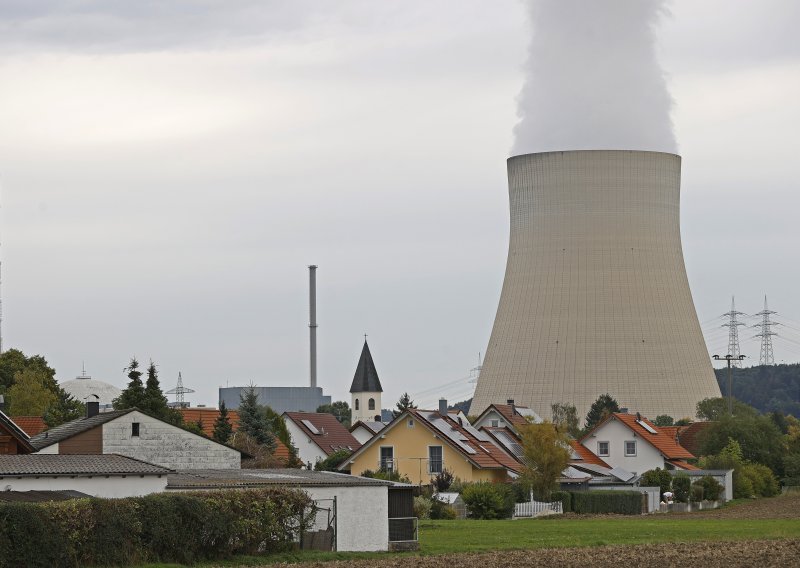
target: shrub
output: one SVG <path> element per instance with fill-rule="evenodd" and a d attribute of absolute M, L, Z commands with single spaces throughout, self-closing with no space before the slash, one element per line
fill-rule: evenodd
<path fill-rule="evenodd" d="M 450 470 L 445 468 L 433 478 L 433 484 L 437 492 L 444 492 L 448 491 L 452 484 L 455 479 L 454 474 Z"/>
<path fill-rule="evenodd" d="M 0 503 L 0 568 L 22 566 L 63 567 L 109 565 L 121 566 L 151 562 L 188 563 L 225 558 L 235 554 L 269 553 L 289 548 L 308 521 L 312 500 L 304 492 L 288 489 L 272 489 L 152 495 L 144 497 L 119 499 L 87 499 L 50 503 Z"/>
<path fill-rule="evenodd" d="M 507 518 L 512 515 L 514 508 L 513 494 L 505 485 L 482 482 L 466 486 L 461 494 L 464 501 L 470 518 L 481 519 L 492 519 Z"/>
<path fill-rule="evenodd" d="M 704 487 L 700 481 L 695 481 L 691 486 L 690 494 L 690 498 L 692 503 L 696 503 L 704 500 Z"/>
<path fill-rule="evenodd" d="M 455 509 L 446 503 L 434 497 L 431 502 L 430 519 L 439 519 L 448 520 L 455 519 L 457 516 Z"/>
<path fill-rule="evenodd" d="M 677 501 L 681 503 L 686 503 L 689 501 L 691 481 L 688 475 L 684 473 L 678 473 L 673 477 L 672 483 L 675 499 Z"/>
<path fill-rule="evenodd" d="M 724 488 L 716 479 L 710 476 L 704 476 L 694 484 L 702 487 L 702 499 L 713 501 L 719 500 L 720 496 L 723 494 Z"/>
<path fill-rule="evenodd" d="M 582 514 L 591 513 L 612 513 L 634 515 L 642 514 L 642 493 L 635 491 L 578 491 L 572 493 L 572 510 L 576 513 Z"/>
<path fill-rule="evenodd" d="M 566 513 L 572 511 L 572 496 L 570 492 L 566 491 L 556 491 L 551 494 L 552 501 L 561 501 L 562 505 L 562 512 Z"/>
<path fill-rule="evenodd" d="M 323 460 L 317 461 L 314 467 L 314 470 L 319 471 L 327 471 L 334 472 L 338 471 L 338 467 L 352 455 L 352 451 L 345 449 L 339 449 L 334 452 Z"/>
<path fill-rule="evenodd" d="M 663 493 L 670 491 L 672 482 L 672 477 L 669 471 L 658 468 L 644 472 L 640 481 L 640 486 L 651 487 L 660 487 L 660 493 L 659 497 L 663 496 Z"/>
<path fill-rule="evenodd" d="M 765 465 L 753 463 L 747 463 L 742 468 L 741 477 L 747 479 L 752 486 L 752 494 L 761 497 L 769 497 L 777 495 L 780 491 L 780 487 L 776 478 L 770 469 Z"/>
<path fill-rule="evenodd" d="M 433 505 L 432 500 L 422 495 L 413 498 L 413 514 L 419 519 L 430 519 L 432 507 Z"/>

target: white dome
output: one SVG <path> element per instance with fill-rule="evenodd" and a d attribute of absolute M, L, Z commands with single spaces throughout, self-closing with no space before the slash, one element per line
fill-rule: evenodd
<path fill-rule="evenodd" d="M 119 396 L 122 391 L 117 387 L 108 383 L 93 379 L 87 376 L 82 376 L 75 379 L 63 382 L 61 386 L 65 391 L 76 399 L 82 402 L 88 402 L 98 400 L 101 407 L 107 406 L 111 406 L 113 399 Z M 99 399 L 95 399 L 92 395 L 96 395 Z"/>

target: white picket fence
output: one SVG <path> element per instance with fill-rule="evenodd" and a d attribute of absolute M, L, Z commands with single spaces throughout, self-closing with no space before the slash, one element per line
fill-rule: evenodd
<path fill-rule="evenodd" d="M 552 503 L 534 501 L 531 497 L 531 501 L 523 503 L 518 503 L 515 505 L 514 518 L 530 518 L 546 514 L 559 514 L 563 513 L 561 501 L 551 502 Z"/>

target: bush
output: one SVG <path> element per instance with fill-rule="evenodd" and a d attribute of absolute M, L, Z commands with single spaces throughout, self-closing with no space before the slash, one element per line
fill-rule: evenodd
<path fill-rule="evenodd" d="M 318 460 L 314 466 L 314 471 L 323 471 L 336 472 L 338 471 L 338 467 L 352 455 L 352 451 L 345 449 L 339 449 L 323 460 Z"/>
<path fill-rule="evenodd" d="M 642 513 L 642 493 L 635 491 L 580 491 L 571 493 L 572 499 L 572 510 L 577 514 L 598 513 L 611 513 L 637 515 Z"/>
<path fill-rule="evenodd" d="M 447 492 L 450 488 L 455 479 L 455 478 L 451 470 L 445 468 L 433 478 L 433 484 L 437 492 Z"/>
<path fill-rule="evenodd" d="M 748 480 L 752 487 L 752 494 L 761 497 L 769 497 L 777 495 L 780 491 L 779 483 L 770 469 L 764 465 L 752 463 L 747 463 L 742 468 L 741 477 Z"/>
<path fill-rule="evenodd" d="M 446 503 L 434 497 L 431 502 L 430 518 L 437 520 L 441 519 L 444 520 L 451 520 L 456 518 L 457 514 L 454 508 Z"/>
<path fill-rule="evenodd" d="M 674 477 L 672 481 L 673 490 L 676 502 L 685 503 L 689 501 L 691 481 L 688 475 L 684 473 L 677 473 Z"/>
<path fill-rule="evenodd" d="M 312 501 L 305 492 L 289 489 L 271 489 L 152 495 L 144 497 L 119 499 L 87 499 L 48 503 L 0 503 L 0 568 L 22 566 L 68 568 L 79 566 L 113 565 L 120 566 L 152 562 L 187 563 L 225 558 L 233 555 L 277 552 L 293 546 L 299 532 L 307 522 Z"/>
<path fill-rule="evenodd" d="M 419 519 L 430 519 L 432 507 L 433 505 L 432 500 L 422 495 L 413 498 L 413 514 Z"/>
<path fill-rule="evenodd" d="M 461 495 L 465 503 L 470 518 L 479 519 L 491 519 L 508 518 L 512 516 L 515 502 L 512 491 L 504 485 L 485 482 L 471 484 L 465 487 Z"/>
<path fill-rule="evenodd" d="M 551 493 L 551 497 L 553 501 L 561 501 L 562 505 L 562 512 L 566 513 L 572 511 L 572 496 L 570 492 L 566 491 L 556 491 Z"/>
<path fill-rule="evenodd" d="M 691 484 L 690 497 L 692 503 L 696 503 L 704 500 L 704 488 L 699 480 Z"/>
<path fill-rule="evenodd" d="M 670 491 L 672 482 L 672 477 L 669 471 L 656 468 L 653 470 L 646 471 L 642 476 L 639 485 L 645 487 L 659 487 L 660 491 L 659 498 L 661 498 L 665 492 Z"/>
<path fill-rule="evenodd" d="M 693 484 L 702 488 L 702 499 L 713 501 L 719 500 L 725 488 L 714 478 L 710 476 L 705 476 Z"/>

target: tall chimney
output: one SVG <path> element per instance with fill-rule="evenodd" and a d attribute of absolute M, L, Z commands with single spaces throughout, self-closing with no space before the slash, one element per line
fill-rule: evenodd
<path fill-rule="evenodd" d="M 316 320 L 316 265 L 309 265 L 310 321 L 309 325 L 310 333 L 310 387 L 317 387 L 317 359 L 316 336 L 317 325 Z"/>
<path fill-rule="evenodd" d="M 99 414 L 99 401 L 87 401 L 86 406 L 86 418 L 90 418 Z"/>

